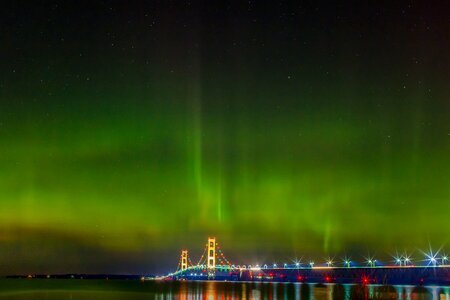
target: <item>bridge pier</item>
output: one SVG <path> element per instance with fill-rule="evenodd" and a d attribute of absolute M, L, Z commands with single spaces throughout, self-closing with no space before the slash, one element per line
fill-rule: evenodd
<path fill-rule="evenodd" d="M 278 283 L 274 283 L 273 286 L 272 292 L 273 298 L 271 299 L 276 300 L 277 300 L 277 296 L 278 292 L 277 294 Z"/>
<path fill-rule="evenodd" d="M 397 298 L 398 300 L 402 300 L 403 298 L 403 287 L 401 286 L 394 286 L 395 290 L 396 290 Z"/>
<path fill-rule="evenodd" d="M 295 290 L 295 300 L 300 300 L 301 296 L 300 295 L 300 284 L 295 284 L 294 288 Z"/>
<path fill-rule="evenodd" d="M 334 285 L 336 284 L 327 284 L 326 289 L 327 287 L 327 293 L 326 291 L 327 297 L 328 300 L 333 300 Z"/>
<path fill-rule="evenodd" d="M 344 289 L 344 300 L 350 300 L 351 298 L 351 285 L 347 284 L 345 284 L 343 285 Z"/>
<path fill-rule="evenodd" d="M 316 283 L 308 283 L 309 291 L 309 299 L 315 299 L 315 287 Z"/>
<path fill-rule="evenodd" d="M 430 291 L 433 300 L 439 300 L 440 288 L 436 286 L 431 286 L 426 288 L 428 289 L 426 290 Z"/>
<path fill-rule="evenodd" d="M 442 290 L 444 294 L 444 299 L 446 300 L 450 300 L 450 287 L 443 287 Z"/>

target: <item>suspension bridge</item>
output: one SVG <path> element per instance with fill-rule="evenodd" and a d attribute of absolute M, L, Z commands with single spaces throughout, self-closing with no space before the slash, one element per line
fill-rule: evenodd
<path fill-rule="evenodd" d="M 194 265 L 187 249 L 182 250 L 176 271 L 157 279 L 166 280 L 212 280 L 235 281 L 257 281 L 280 282 L 327 283 L 356 284 L 388 284 L 431 285 L 450 286 L 450 267 L 447 256 L 437 257 L 437 253 L 426 255 L 428 264 L 422 265 L 414 265 L 410 257 L 406 256 L 396 258 L 393 265 L 383 265 L 373 258 L 368 258 L 365 265 L 357 266 L 347 258 L 343 260 L 342 266 L 336 266 L 331 259 L 326 262 L 325 266 L 315 266 L 313 262 L 302 264 L 298 262 L 291 264 L 235 265 L 226 257 L 215 237 L 210 237 L 205 245 L 200 259 Z"/>

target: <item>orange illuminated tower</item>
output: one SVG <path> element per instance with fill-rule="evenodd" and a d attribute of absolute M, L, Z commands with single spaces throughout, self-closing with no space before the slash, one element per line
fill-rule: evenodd
<path fill-rule="evenodd" d="M 207 253 L 207 261 L 208 277 L 212 279 L 215 277 L 216 254 L 216 240 L 213 236 L 213 238 L 208 238 Z"/>
<path fill-rule="evenodd" d="M 183 271 L 187 269 L 188 265 L 188 250 L 182 250 L 181 257 L 181 271 Z"/>
<path fill-rule="evenodd" d="M 216 264 L 215 265 L 216 255 L 216 240 L 213 236 L 213 238 L 208 238 L 208 251 L 207 268 L 210 269 L 214 269 Z"/>

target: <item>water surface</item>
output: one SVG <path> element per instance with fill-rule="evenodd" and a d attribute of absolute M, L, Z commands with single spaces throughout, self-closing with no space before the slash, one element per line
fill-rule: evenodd
<path fill-rule="evenodd" d="M 270 283 L 218 282 L 160 282 L 148 281 L 144 282 L 133 280 L 91 280 L 25 279 L 5 279 L 0 281 L 0 299 L 26 300 L 37 299 L 55 300 L 60 299 L 88 300 L 95 299 L 103 299 L 107 300 L 124 299 L 136 300 L 145 299 L 159 300 L 168 299 L 192 300 L 201 299 L 245 299 L 249 300 L 266 299 L 273 300 L 302 299 L 417 299 L 450 300 L 450 287 L 379 286 L 375 285 L 362 286 L 354 285 L 282 283 Z"/>

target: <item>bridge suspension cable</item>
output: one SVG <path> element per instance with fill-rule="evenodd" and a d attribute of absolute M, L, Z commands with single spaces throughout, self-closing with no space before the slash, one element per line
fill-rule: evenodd
<path fill-rule="evenodd" d="M 207 245 L 205 245 L 204 250 L 197 264 L 196 265 L 196 266 L 200 266 L 201 265 L 206 264 L 205 255 L 207 251 Z"/>
<path fill-rule="evenodd" d="M 216 245 L 217 250 L 216 255 L 218 260 L 221 265 L 226 265 L 230 267 L 232 266 L 232 264 L 225 256 L 218 243 L 217 242 L 217 247 Z"/>
<path fill-rule="evenodd" d="M 194 267 L 195 266 L 192 261 L 190 257 L 188 257 L 188 267 Z"/>
<path fill-rule="evenodd" d="M 180 254 L 180 259 L 179 259 L 177 267 L 176 272 L 181 271 L 182 258 L 182 254 Z"/>
<path fill-rule="evenodd" d="M 219 245 L 215 240 L 215 238 L 209 238 L 207 244 L 205 244 L 202 255 L 195 265 L 188 254 L 188 250 L 182 250 L 176 272 L 182 272 L 190 268 L 207 268 L 211 272 L 215 272 L 214 269 L 219 268 L 227 267 L 232 268 L 233 264 L 229 261 L 223 252 Z"/>

